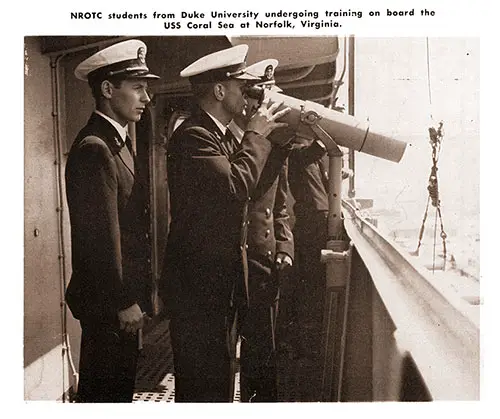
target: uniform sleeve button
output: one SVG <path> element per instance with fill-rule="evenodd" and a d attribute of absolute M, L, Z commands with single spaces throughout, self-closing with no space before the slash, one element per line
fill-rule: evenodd
<path fill-rule="evenodd" d="M 266 229 L 265 234 L 266 239 L 268 237 L 269 237 L 271 231 L 269 230 L 271 229 Z"/>

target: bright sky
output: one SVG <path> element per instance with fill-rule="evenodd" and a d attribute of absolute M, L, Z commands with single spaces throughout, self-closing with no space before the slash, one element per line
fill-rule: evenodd
<path fill-rule="evenodd" d="M 437 127 L 440 120 L 444 122 L 444 138 L 438 166 L 439 189 L 444 220 L 450 231 L 457 229 L 457 234 L 479 233 L 479 38 L 431 38 L 420 37 L 416 38 L 356 38 L 356 115 L 360 120 L 368 117 L 374 126 L 382 124 L 394 137 L 411 143 L 400 163 L 396 164 L 358 153 L 356 163 L 356 184 L 358 196 L 374 196 L 377 207 L 402 209 L 411 225 L 420 226 L 428 194 L 427 184 L 432 162 L 428 131 L 429 126 Z"/>

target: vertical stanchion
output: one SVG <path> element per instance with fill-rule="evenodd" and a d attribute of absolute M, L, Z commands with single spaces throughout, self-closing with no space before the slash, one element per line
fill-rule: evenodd
<path fill-rule="evenodd" d="M 322 251 L 321 259 L 326 265 L 326 303 L 323 326 L 323 371 L 321 392 L 323 401 L 340 401 L 340 394 L 342 373 L 343 351 L 345 344 L 345 335 L 347 302 L 346 283 L 349 274 L 350 254 L 349 243 L 344 240 L 343 223 L 341 213 L 342 167 L 342 152 L 334 142 L 328 145 L 329 165 L 329 201 L 328 224 L 328 240 L 326 244 L 326 249 Z"/>
<path fill-rule="evenodd" d="M 349 275 L 350 253 L 349 243 L 345 240 L 341 208 L 342 176 L 342 163 L 343 153 L 332 137 L 317 123 L 322 117 L 314 111 L 306 111 L 304 106 L 301 111 L 301 122 L 309 126 L 318 139 L 322 141 L 326 148 L 329 156 L 328 227 L 328 236 L 326 247 L 321 253 L 321 261 L 326 264 L 326 300 L 323 325 L 323 343 L 322 348 L 323 366 L 321 395 L 323 401 L 340 401 L 341 396 L 340 391 L 341 385 L 340 380 L 342 376 L 341 367 L 343 360 L 343 349 L 345 345 L 346 316 L 347 302 L 345 298 L 347 277 Z"/>

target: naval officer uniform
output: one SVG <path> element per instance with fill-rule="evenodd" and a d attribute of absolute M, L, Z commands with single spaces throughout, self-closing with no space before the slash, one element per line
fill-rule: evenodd
<path fill-rule="evenodd" d="M 147 190 L 136 180 L 136 170 L 133 153 L 126 128 L 103 112 L 95 111 L 77 136 L 70 150 L 66 167 L 66 190 L 71 226 L 72 276 L 66 292 L 66 301 L 72 313 L 80 322 L 82 332 L 79 371 L 78 399 L 82 402 L 132 402 L 138 352 L 137 334 L 121 330 L 118 313 L 137 304 L 143 312 L 148 310 L 148 282 L 146 277 L 148 270 L 149 247 L 146 234 L 149 228 L 149 221 L 146 216 Z M 144 79 L 159 78 L 150 73 L 145 61 L 146 46 L 142 41 L 128 40 L 111 46 L 102 50 L 80 63 L 75 70 L 76 77 L 99 87 L 104 80 Z M 143 103 L 149 102 L 149 97 L 144 93 Z"/>
<path fill-rule="evenodd" d="M 287 206 L 288 187 L 287 172 L 287 159 L 291 148 L 274 146 L 263 170 L 256 188 L 253 192 L 248 206 L 247 239 L 249 302 L 247 310 L 239 310 L 239 333 L 241 337 L 240 364 L 240 393 L 242 402 L 278 402 L 276 345 L 276 326 L 278 311 L 280 283 L 290 269 L 294 254 L 294 243 Z M 259 77 L 263 81 L 254 84 L 264 89 L 270 88 L 269 79 L 269 67 L 273 72 L 279 62 L 274 59 L 265 59 L 246 68 L 248 73 Z M 245 131 L 233 120 L 228 127 L 240 144 Z M 270 135 L 283 135 L 284 133 L 277 130 Z"/>
<path fill-rule="evenodd" d="M 231 355 L 235 349 L 228 338 L 235 306 L 247 305 L 248 297 L 247 268 L 245 242 L 247 223 L 246 206 L 257 184 L 272 147 L 266 138 L 255 132 L 245 131 L 241 147 L 236 151 L 233 139 L 227 136 L 227 127 L 211 114 L 209 107 L 195 107 L 191 116 L 176 129 L 169 143 L 167 154 L 167 165 L 171 210 L 171 220 L 160 286 L 160 295 L 171 318 L 170 329 L 174 357 L 176 402 L 201 401 L 232 402 Z M 245 59 L 249 48 L 245 45 L 239 45 L 202 57 L 181 72 L 181 77 L 188 77 L 195 93 L 200 91 L 197 86 L 226 81 L 256 79 L 245 72 Z"/>

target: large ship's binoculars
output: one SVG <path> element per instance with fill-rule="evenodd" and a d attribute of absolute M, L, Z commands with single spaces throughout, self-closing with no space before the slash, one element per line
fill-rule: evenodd
<path fill-rule="evenodd" d="M 382 133 L 371 126 L 368 121 L 362 122 L 352 116 L 328 108 L 318 103 L 302 100 L 283 94 L 280 88 L 270 88 L 266 85 L 259 84 L 246 86 L 244 90 L 245 95 L 260 102 L 267 101 L 274 103 L 282 103 L 281 108 L 288 107 L 292 109 L 278 121 L 285 122 L 300 136 L 313 139 L 321 139 L 327 148 L 338 146 L 349 148 L 364 153 L 395 162 L 399 162 L 403 155 L 407 144 Z"/>
<path fill-rule="evenodd" d="M 243 94 L 247 96 L 249 98 L 259 101 L 260 105 L 263 101 L 265 97 L 265 88 L 261 85 L 245 85 L 243 89 Z"/>

